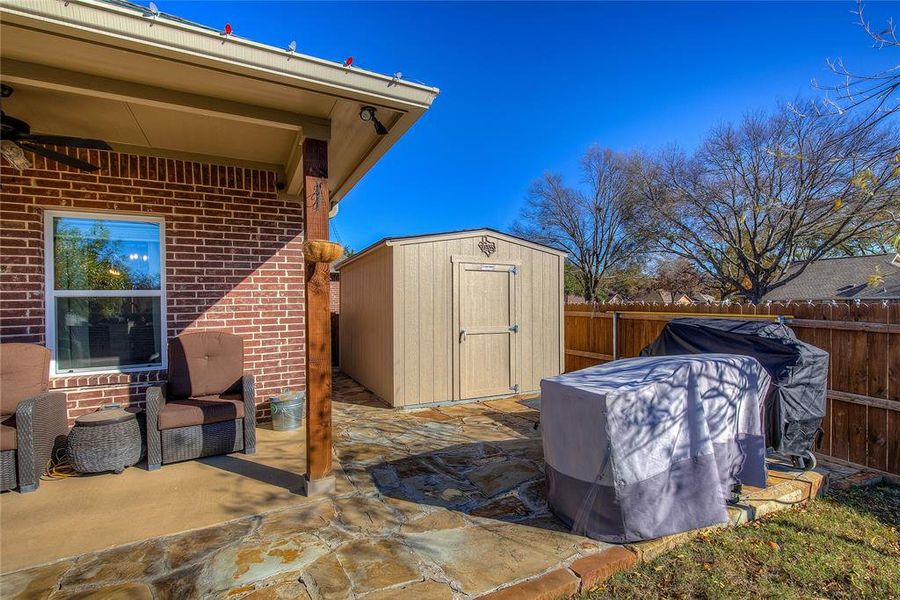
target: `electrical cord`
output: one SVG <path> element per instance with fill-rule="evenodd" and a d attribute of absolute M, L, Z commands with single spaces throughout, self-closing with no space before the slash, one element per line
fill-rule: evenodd
<path fill-rule="evenodd" d="M 48 463 L 46 473 L 41 476 L 41 480 L 48 481 L 80 476 L 82 474 L 75 470 L 69 462 L 65 447 L 60 447 L 55 450 L 53 455 Z"/>

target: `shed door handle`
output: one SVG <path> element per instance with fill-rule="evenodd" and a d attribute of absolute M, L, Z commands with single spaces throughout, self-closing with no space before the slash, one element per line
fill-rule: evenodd
<path fill-rule="evenodd" d="M 460 332 L 459 341 L 462 342 L 466 341 L 467 337 L 467 330 L 463 329 Z"/>

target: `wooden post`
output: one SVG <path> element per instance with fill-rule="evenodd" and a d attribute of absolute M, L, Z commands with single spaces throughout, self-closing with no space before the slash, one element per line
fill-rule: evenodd
<path fill-rule="evenodd" d="M 334 490 L 334 478 L 332 474 L 332 411 L 331 402 L 332 390 L 330 312 L 330 276 L 328 263 L 312 263 L 306 262 L 306 334 L 307 356 L 306 380 L 307 392 L 306 415 L 306 492 L 308 496 L 330 493 Z M 327 240 L 329 236 L 328 215 L 331 209 L 328 185 L 327 142 L 313 139 L 306 139 L 303 144 L 303 155 L 305 235 L 306 240 Z"/>

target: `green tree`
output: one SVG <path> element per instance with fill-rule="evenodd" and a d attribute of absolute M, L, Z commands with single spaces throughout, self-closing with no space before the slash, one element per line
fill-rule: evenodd
<path fill-rule="evenodd" d="M 151 289 L 159 286 L 159 277 L 137 272 L 130 267 L 123 256 L 122 242 L 111 239 L 109 230 L 103 222 L 95 221 L 86 233 L 74 226 L 59 220 L 55 222 L 54 245 L 55 289 L 80 290 L 118 290 Z"/>

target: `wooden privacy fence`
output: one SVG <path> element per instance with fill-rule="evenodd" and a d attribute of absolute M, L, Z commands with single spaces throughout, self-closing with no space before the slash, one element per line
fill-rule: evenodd
<path fill-rule="evenodd" d="M 658 336 L 666 322 L 679 316 L 703 315 L 760 318 L 782 316 L 798 338 L 827 351 L 830 357 L 827 413 L 822 426 L 824 434 L 815 451 L 839 462 L 849 463 L 900 476 L 900 302 L 876 302 L 872 303 L 775 303 L 764 305 L 710 305 L 568 304 L 565 311 L 565 368 L 567 372 L 620 358 L 634 357 Z"/>

